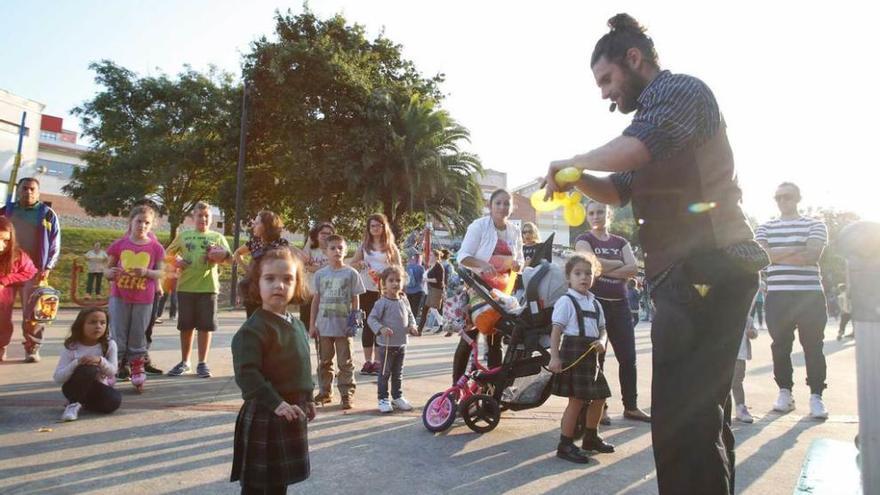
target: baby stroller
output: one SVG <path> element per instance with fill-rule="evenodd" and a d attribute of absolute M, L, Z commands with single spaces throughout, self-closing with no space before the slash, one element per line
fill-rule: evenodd
<path fill-rule="evenodd" d="M 472 432 L 487 433 L 498 425 L 502 410 L 520 410 L 538 407 L 546 401 L 550 394 L 552 373 L 546 368 L 551 357 L 548 351 L 551 326 L 552 305 L 565 291 L 565 287 L 551 288 L 549 299 L 544 298 L 549 291 L 538 291 L 542 283 L 555 269 L 546 259 L 538 259 L 526 285 L 524 304 L 517 312 L 508 312 L 490 295 L 491 287 L 467 269 L 458 268 L 457 272 L 465 284 L 480 295 L 501 316 L 495 328 L 507 345 L 501 365 L 490 369 L 479 363 L 477 342 L 466 335 L 464 328 L 458 333 L 471 345 L 472 367 L 451 388 L 433 395 L 424 406 L 422 413 L 423 424 L 429 431 L 440 432 L 450 428 L 458 412 Z"/>

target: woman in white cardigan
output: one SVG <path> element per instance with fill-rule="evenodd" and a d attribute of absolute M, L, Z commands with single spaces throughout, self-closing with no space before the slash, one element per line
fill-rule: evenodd
<path fill-rule="evenodd" d="M 524 262 L 520 229 L 508 220 L 511 212 L 511 196 L 505 189 L 498 189 L 491 194 L 489 201 L 489 215 L 478 219 L 470 224 L 457 255 L 459 264 L 472 270 L 493 287 L 503 291 L 510 287 L 510 279 L 523 268 Z M 456 350 L 453 365 L 453 383 L 466 372 L 470 353 L 470 346 L 462 339 Z M 491 334 L 488 338 L 489 349 L 488 356 L 488 367 L 498 366 L 501 362 L 501 338 Z M 478 333 L 475 328 L 467 332 L 471 338 L 476 338 Z"/>

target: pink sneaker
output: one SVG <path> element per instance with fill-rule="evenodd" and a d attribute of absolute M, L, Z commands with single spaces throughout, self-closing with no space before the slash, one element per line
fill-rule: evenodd
<path fill-rule="evenodd" d="M 138 392 L 142 392 L 146 378 L 144 357 L 139 357 L 131 360 L 131 383 L 134 385 Z"/>

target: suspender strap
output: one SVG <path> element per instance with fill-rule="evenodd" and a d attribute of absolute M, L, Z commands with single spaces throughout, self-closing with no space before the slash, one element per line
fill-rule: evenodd
<path fill-rule="evenodd" d="M 590 318 L 596 320 L 598 328 L 598 319 L 599 313 L 598 302 L 594 299 L 593 303 L 594 311 L 583 311 L 575 297 L 570 294 L 565 294 L 571 301 L 574 307 L 576 314 L 578 324 L 579 334 L 580 337 L 586 337 L 585 332 L 585 327 L 584 318 Z"/>

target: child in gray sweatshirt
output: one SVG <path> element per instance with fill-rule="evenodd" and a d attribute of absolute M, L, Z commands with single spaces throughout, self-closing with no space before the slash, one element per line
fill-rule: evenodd
<path fill-rule="evenodd" d="M 384 270 L 380 275 L 382 296 L 374 305 L 368 319 L 368 325 L 377 335 L 377 341 L 380 374 L 378 378 L 378 408 L 381 413 L 391 413 L 395 407 L 403 411 L 412 411 L 412 405 L 403 397 L 401 389 L 401 380 L 405 350 L 409 334 L 418 335 L 415 318 L 406 297 L 401 297 L 401 289 L 404 277 L 403 268 L 393 265 Z M 389 401 L 388 384 L 390 377 L 391 383 L 391 396 L 393 400 Z"/>

